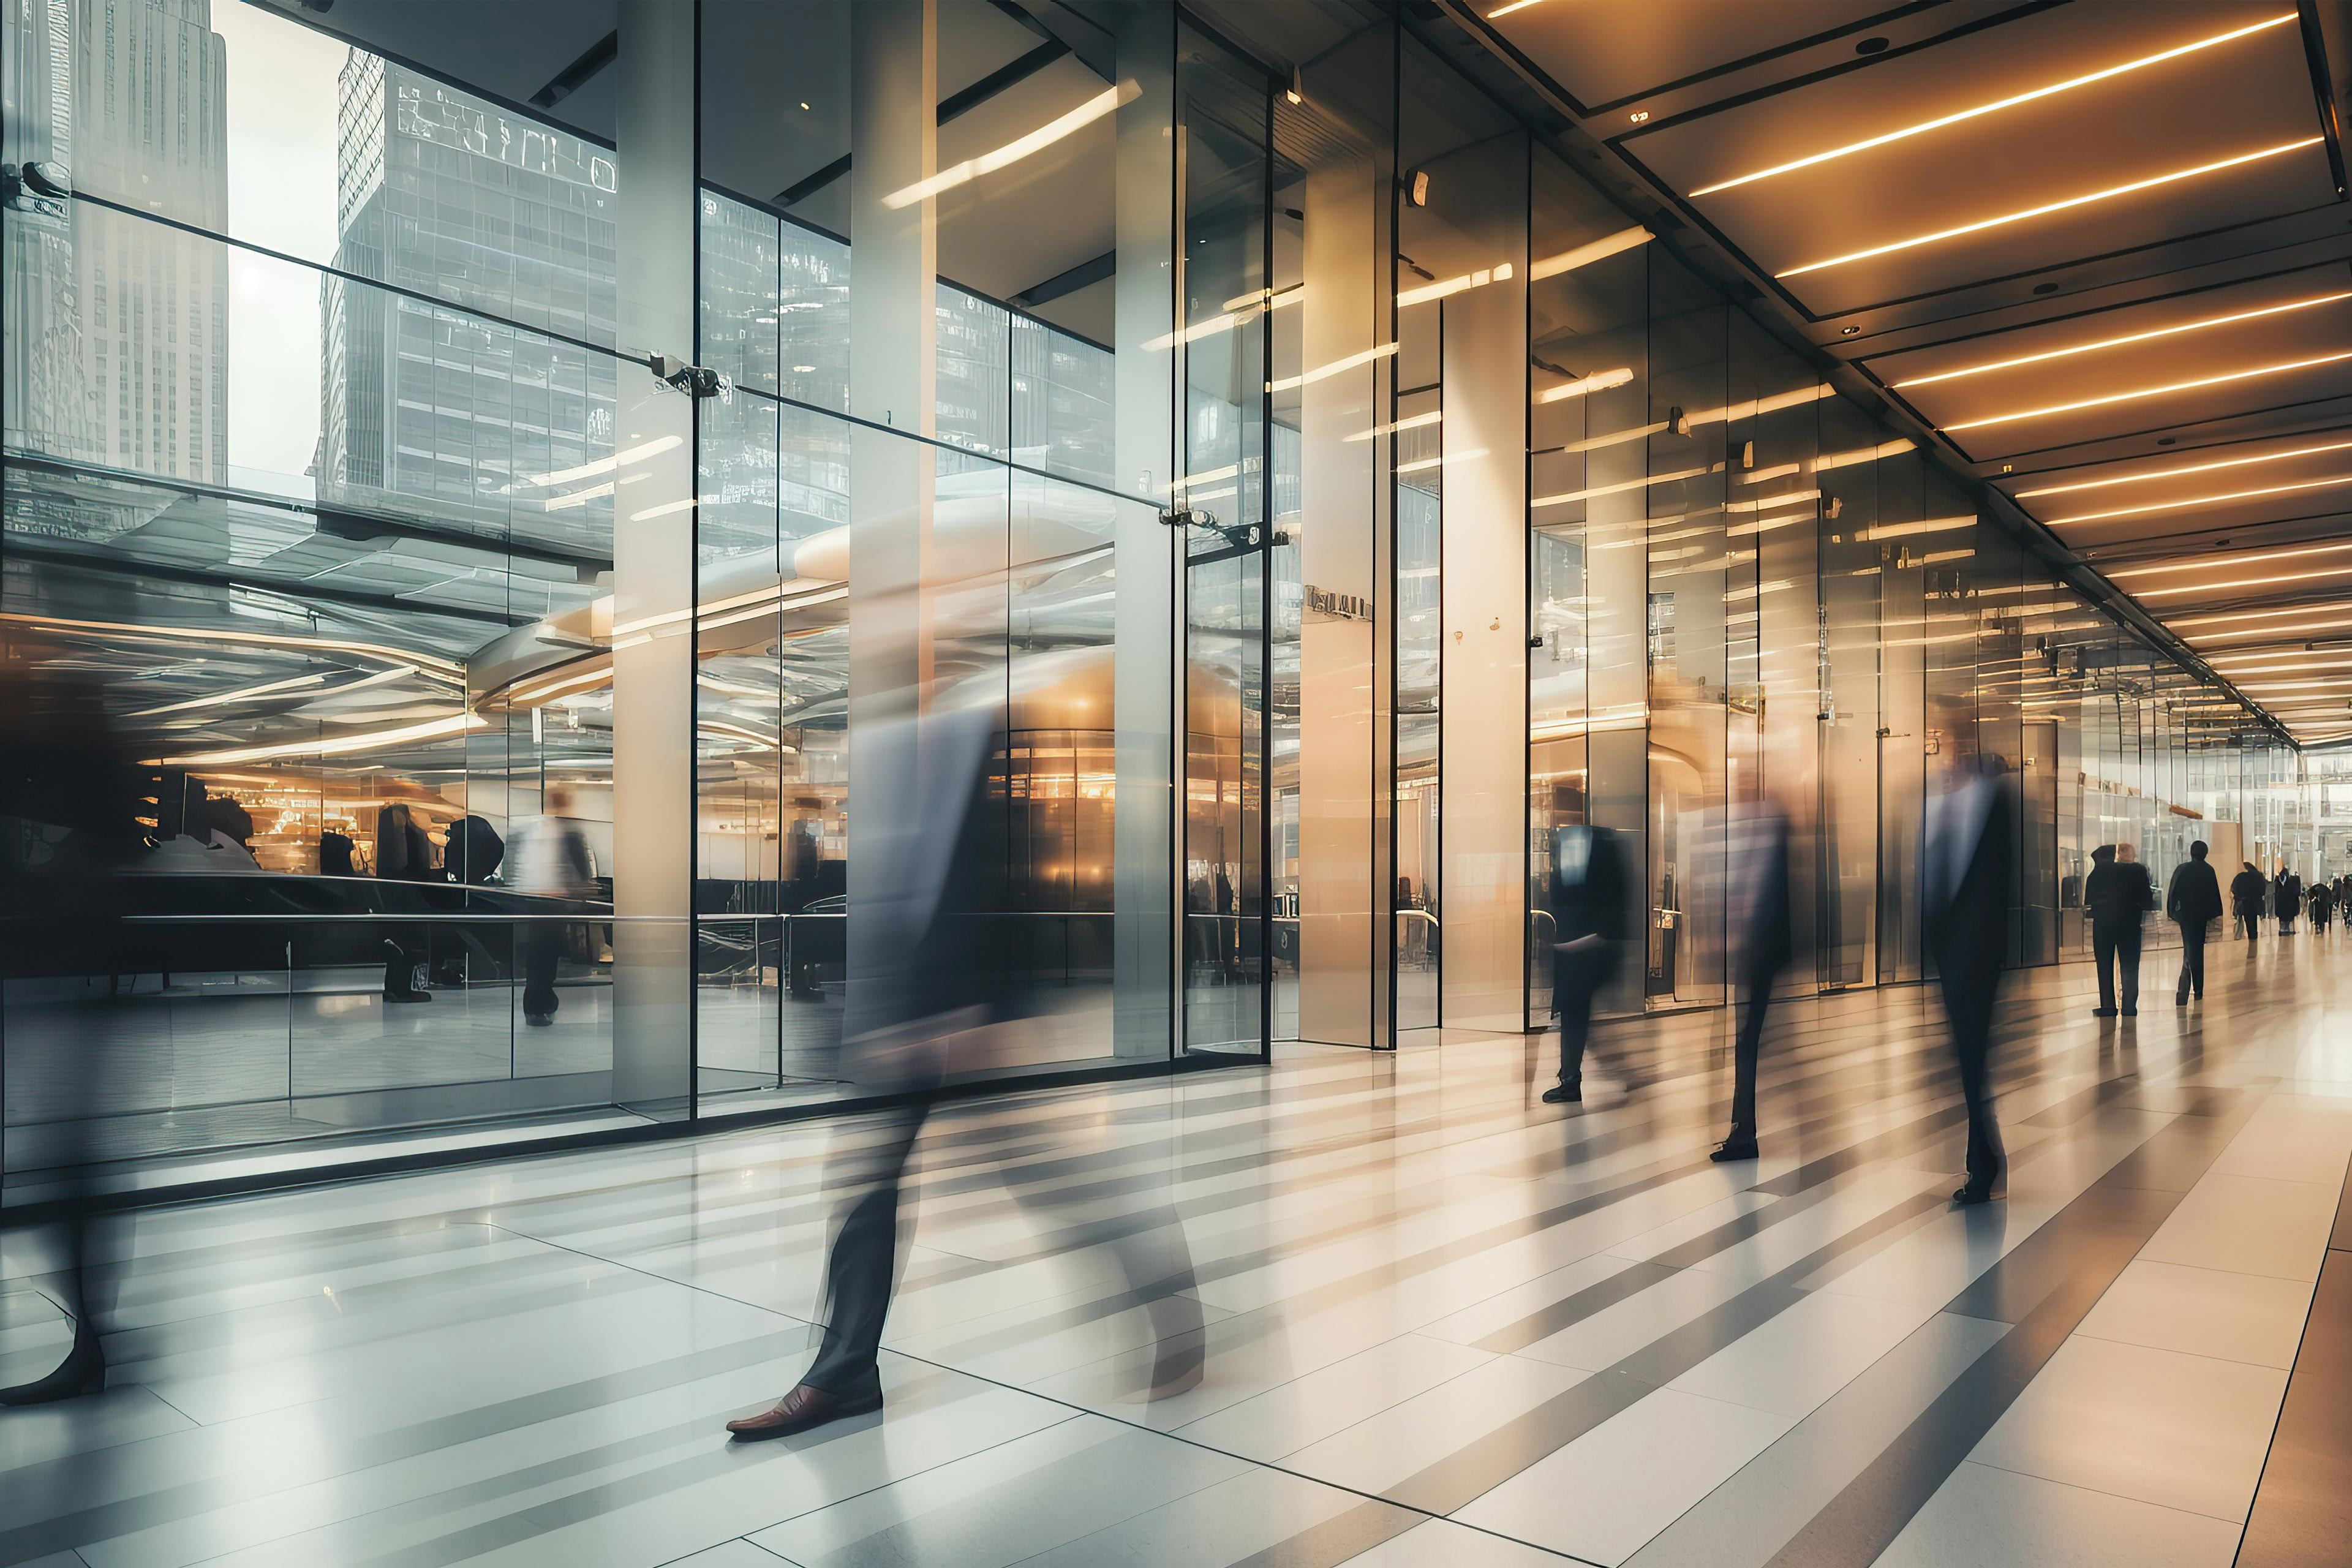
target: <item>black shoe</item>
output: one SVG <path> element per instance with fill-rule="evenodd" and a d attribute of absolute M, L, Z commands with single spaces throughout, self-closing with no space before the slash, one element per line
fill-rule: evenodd
<path fill-rule="evenodd" d="M 1975 1206 L 2005 1198 L 2005 1192 L 1998 1191 L 1993 1184 L 1988 1183 L 1980 1185 L 1972 1181 L 1953 1193 L 1953 1204 L 1962 1206 Z"/>
<path fill-rule="evenodd" d="M 1710 1160 L 1715 1163 L 1736 1163 L 1758 1160 L 1760 1156 L 1758 1142 L 1752 1135 L 1744 1137 L 1735 1134 L 1719 1144 L 1711 1152 Z"/>
<path fill-rule="evenodd" d="M 1580 1079 L 1564 1080 L 1543 1091 L 1541 1100 L 1546 1104 L 1580 1103 L 1582 1100 Z"/>
<path fill-rule="evenodd" d="M 2176 1006 L 2185 1006 L 2189 999 L 2189 994 L 2186 991 L 2176 992 Z"/>
<path fill-rule="evenodd" d="M 2131 1006 L 2121 1009 L 2121 1016 L 2126 1017 L 2134 1017 L 2137 1016 L 2137 1010 L 2136 1006 Z"/>
<path fill-rule="evenodd" d="M 387 993 L 383 999 L 386 1004 L 400 1005 L 405 1004 L 426 1003 L 432 1000 L 431 993 L 422 990 L 396 994 Z"/>
<path fill-rule="evenodd" d="M 106 1363 L 99 1338 L 85 1321 L 78 1321 L 74 1342 L 63 1363 L 44 1377 L 0 1391 L 0 1406 L 18 1406 L 57 1402 L 102 1391 L 106 1385 Z"/>
<path fill-rule="evenodd" d="M 2097 1017 L 2112 1017 L 2116 1016 L 2116 1009 L 2110 1007 L 2100 1007 L 2094 1009 L 2093 1016 Z"/>
<path fill-rule="evenodd" d="M 845 1397 L 803 1384 L 789 1391 L 773 1407 L 757 1415 L 730 1421 L 725 1426 L 734 1440 L 750 1442 L 781 1437 L 879 1409 L 883 1402 L 879 1390 L 856 1397 Z"/>
<path fill-rule="evenodd" d="M 525 1013 L 525 1023 L 530 1026 L 541 1027 L 551 1026 L 553 1020 L 553 1015 L 549 1013 Z"/>

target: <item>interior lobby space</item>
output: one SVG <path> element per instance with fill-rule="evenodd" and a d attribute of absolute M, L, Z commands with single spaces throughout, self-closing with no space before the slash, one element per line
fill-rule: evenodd
<path fill-rule="evenodd" d="M 1015 1564 L 1928 1565 L 2324 1562 L 2340 1532 L 2282 1552 L 2318 1506 L 2352 1383 L 2352 1211 L 2341 1197 L 2352 1139 L 2352 946 L 2273 942 L 2217 956 L 2205 1012 L 2092 1020 L 2079 969 L 2022 984 L 2000 1049 L 2012 1169 L 2008 1203 L 1955 1212 L 1948 1201 L 1960 1114 L 1935 1011 L 1913 987 L 1802 1003 L 1763 1078 L 1764 1161 L 1726 1167 L 1705 1158 L 1725 1086 L 1717 1068 L 1671 1069 L 1638 1099 L 1606 1086 L 1569 1116 L 1534 1099 L 1549 1066 L 1537 1042 L 1478 1034 L 1392 1055 L 1285 1046 L 1267 1069 L 1016 1094 L 945 1110 L 910 1196 L 906 1269 L 884 1347 L 885 1410 L 757 1449 L 718 1441 L 719 1422 L 772 1397 L 803 1357 L 819 1300 L 827 1145 L 871 1130 L 802 1124 L 141 1213 L 120 1222 L 106 1249 L 125 1263 L 101 1397 L 0 1416 L 0 1561 L 49 1564 L 184 1563 Z M 1098 1244 L 1166 1203 L 1191 1235 L 1207 1354 L 1203 1381 L 1176 1399 L 1133 1404 L 1150 1341 Z M 0 1375 L 56 1354 L 58 1325 L 8 1297 Z M 1706 1043 L 1612 1025 L 1631 1062 L 1711 1059 Z"/>
<path fill-rule="evenodd" d="M 923 1563 L 2344 1567 L 2352 1533 L 2352 0 L 0 0 L 0 1565 Z"/>

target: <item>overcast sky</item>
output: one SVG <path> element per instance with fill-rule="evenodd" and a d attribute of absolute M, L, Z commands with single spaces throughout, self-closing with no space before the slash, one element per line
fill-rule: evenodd
<path fill-rule="evenodd" d="M 226 43 L 228 228 L 240 240 L 309 260 L 328 262 L 335 250 L 337 79 L 347 53 L 346 46 L 247 0 L 214 0 L 213 26 Z M 231 466 L 299 479 L 312 461 L 320 427 L 320 313 L 317 272 L 231 249 L 227 456 Z"/>

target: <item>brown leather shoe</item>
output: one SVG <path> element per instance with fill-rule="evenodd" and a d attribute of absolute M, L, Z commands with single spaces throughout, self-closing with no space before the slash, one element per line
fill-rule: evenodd
<path fill-rule="evenodd" d="M 770 1411 L 727 1422 L 727 1429 L 735 1440 L 754 1441 L 776 1438 L 817 1427 L 834 1421 L 880 1409 L 883 1401 L 878 1390 L 869 1394 L 848 1398 L 803 1384 L 789 1391 Z"/>

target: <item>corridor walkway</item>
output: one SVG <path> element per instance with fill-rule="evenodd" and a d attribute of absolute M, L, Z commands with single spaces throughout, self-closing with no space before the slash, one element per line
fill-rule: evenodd
<path fill-rule="evenodd" d="M 2012 1171 L 2008 1204 L 1954 1212 L 1960 1117 L 1939 1026 L 1913 986 L 1788 1006 L 1769 1048 L 1761 1166 L 1706 1163 L 1727 1085 L 1720 1015 L 1667 1021 L 1655 1034 L 1669 1078 L 1633 1100 L 1602 1075 L 1580 1110 L 1540 1106 L 1550 1042 L 1466 1036 L 1392 1057 L 1286 1047 L 1274 1067 L 953 1105 L 927 1132 L 904 1288 L 889 1325 L 887 1410 L 782 1443 L 730 1448 L 719 1425 L 780 1394 L 803 1360 L 822 1259 L 823 1125 L 483 1166 L 137 1216 L 110 1239 L 133 1260 L 112 1296 L 113 1387 L 82 1403 L 0 1415 L 0 1563 L 114 1567 L 505 1563 L 740 1568 L 848 1564 L 1530 1565 L 1570 1559 L 1641 1568 L 2085 1563 L 2228 1568 L 2252 1514 L 2247 1568 L 2288 1563 L 2347 1458 L 2326 1435 L 2347 1406 L 2349 1228 L 2338 1217 L 2352 1142 L 2352 942 L 2297 938 L 2215 950 L 2210 999 L 2176 1014 L 2161 953 L 2137 1020 L 2094 1021 L 2084 965 L 2018 977 L 2000 1067 Z M 1171 1401 L 1125 1403 L 1150 1349 L 1096 1238 L 1168 1195 L 1183 1213 L 1209 1327 L 1206 1381 Z M 53 1313 L 23 1288 L 0 1296 L 0 1381 L 24 1375 L 63 1346 Z M 1058 1209 L 1016 1205 L 1007 1184 L 1059 1192 Z"/>

